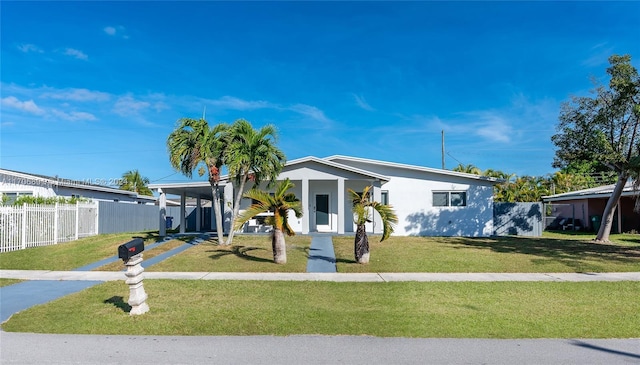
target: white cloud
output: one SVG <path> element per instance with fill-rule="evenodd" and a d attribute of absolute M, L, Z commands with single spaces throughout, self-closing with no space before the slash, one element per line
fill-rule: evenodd
<path fill-rule="evenodd" d="M 133 114 L 137 115 L 138 114 L 145 109 L 149 108 L 151 104 L 149 102 L 136 100 L 131 96 L 125 96 L 119 98 L 116 102 L 114 106 L 113 111 L 117 114 L 123 116 L 130 116 Z"/>
<path fill-rule="evenodd" d="M 35 104 L 34 100 L 22 101 L 13 96 L 9 96 L 2 99 L 2 106 L 10 108 L 19 110 L 33 114 L 42 115 L 46 112 Z"/>
<path fill-rule="evenodd" d="M 126 34 L 126 29 L 122 26 L 106 26 L 103 30 L 107 35 L 112 36 L 119 36 L 125 39 L 126 39 L 130 38 Z"/>
<path fill-rule="evenodd" d="M 79 50 L 71 48 L 66 48 L 64 54 L 70 56 L 74 57 L 81 60 L 88 60 L 88 55 Z"/>
<path fill-rule="evenodd" d="M 333 122 L 325 116 L 324 112 L 316 107 L 304 104 L 296 104 L 291 106 L 286 109 L 308 117 L 316 121 L 328 124 Z"/>
<path fill-rule="evenodd" d="M 45 52 L 42 49 L 35 45 L 31 44 L 22 44 L 18 46 L 18 48 L 19 50 L 25 53 L 32 52 L 41 53 Z"/>
<path fill-rule="evenodd" d="M 248 101 L 240 99 L 235 97 L 228 96 L 224 96 L 219 99 L 209 101 L 209 103 L 213 105 L 224 109 L 241 110 L 253 110 L 267 108 L 277 108 L 277 106 L 265 101 Z"/>
<path fill-rule="evenodd" d="M 110 95 L 107 93 L 85 89 L 69 88 L 71 89 L 64 89 L 46 92 L 41 95 L 43 98 L 47 98 L 60 100 L 81 101 L 106 101 L 110 99 Z"/>
<path fill-rule="evenodd" d="M 74 111 L 70 112 L 66 112 L 55 109 L 52 109 L 51 112 L 54 116 L 70 121 L 94 121 L 98 119 L 92 114 L 85 112 L 76 112 Z"/>
<path fill-rule="evenodd" d="M 369 105 L 363 96 L 355 94 L 353 94 L 353 96 L 355 100 L 357 105 L 361 108 L 367 111 L 375 111 L 375 109 Z"/>

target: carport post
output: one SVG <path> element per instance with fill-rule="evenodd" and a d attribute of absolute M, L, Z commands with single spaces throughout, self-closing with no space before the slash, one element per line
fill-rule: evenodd
<path fill-rule="evenodd" d="M 159 236 L 161 237 L 165 237 L 166 235 L 166 194 L 161 190 L 163 189 L 158 189 L 159 194 Z"/>
<path fill-rule="evenodd" d="M 186 219 L 186 211 L 185 213 L 186 207 L 186 193 L 184 190 L 181 194 L 180 207 L 180 233 L 185 233 Z"/>

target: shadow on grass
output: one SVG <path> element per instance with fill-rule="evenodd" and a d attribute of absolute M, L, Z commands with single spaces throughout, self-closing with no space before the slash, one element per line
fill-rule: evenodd
<path fill-rule="evenodd" d="M 127 313 L 129 313 L 130 312 L 132 308 L 128 303 L 124 302 L 124 298 L 121 296 L 114 296 L 110 298 L 105 300 L 104 301 L 105 304 L 111 304 Z"/>
<path fill-rule="evenodd" d="M 531 262 L 542 264 L 552 260 L 578 269 L 592 268 L 597 269 L 597 265 L 585 264 L 585 260 L 601 260 L 622 263 L 640 263 L 640 248 L 631 246 L 625 246 L 584 241 L 543 238 L 523 238 L 512 236 L 508 237 L 476 238 L 456 238 L 448 241 L 453 245 L 472 247 L 489 250 L 500 253 L 515 253 L 536 256 L 540 257 Z"/>
<path fill-rule="evenodd" d="M 244 260 L 256 262 L 273 262 L 273 259 L 268 259 L 256 256 L 249 254 L 253 251 L 266 251 L 265 249 L 257 247 L 247 246 L 232 246 L 227 249 L 220 249 L 211 251 L 211 250 L 206 252 L 215 252 L 209 256 L 211 259 L 216 260 L 229 255 L 233 255 Z"/>

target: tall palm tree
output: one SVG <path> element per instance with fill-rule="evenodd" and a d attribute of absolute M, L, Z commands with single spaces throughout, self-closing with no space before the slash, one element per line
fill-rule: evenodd
<path fill-rule="evenodd" d="M 225 145 L 225 133 L 228 129 L 228 125 L 223 123 L 210 127 L 207 121 L 203 119 L 194 119 L 184 118 L 179 120 L 175 129 L 169 136 L 167 140 L 170 162 L 173 167 L 181 172 L 186 176 L 191 178 L 194 170 L 198 169 L 198 175 L 208 174 L 208 180 L 212 188 L 213 204 L 216 220 L 216 227 L 219 245 L 224 243 L 224 237 L 220 199 L 220 171 L 224 161 L 223 156 Z"/>
<path fill-rule="evenodd" d="M 148 188 L 149 180 L 148 178 L 142 176 L 139 171 L 136 169 L 125 172 L 122 176 L 122 179 L 118 188 L 129 191 L 133 191 L 139 194 L 144 195 L 150 196 L 154 193 Z"/>
<path fill-rule="evenodd" d="M 295 233 L 288 223 L 288 213 L 291 209 L 297 218 L 301 218 L 303 213 L 301 203 L 293 193 L 286 193 L 289 189 L 295 186 L 288 178 L 275 185 L 275 193 L 272 195 L 267 192 L 256 189 L 251 189 L 242 196 L 257 201 L 235 219 L 234 230 L 240 229 L 244 223 L 256 215 L 265 212 L 273 212 L 273 216 L 268 217 L 266 223 L 273 226 L 273 230 L 271 234 L 274 262 L 278 264 L 282 264 L 286 263 L 286 247 L 284 235 L 293 236 Z"/>
<path fill-rule="evenodd" d="M 361 264 L 365 264 L 369 262 L 369 256 L 370 256 L 368 239 L 365 227 L 365 224 L 372 221 L 375 210 L 380 215 L 383 226 L 383 234 L 380 242 L 384 241 L 393 233 L 395 226 L 398 222 L 397 216 L 392 207 L 375 201 L 371 201 L 369 197 L 371 186 L 366 186 L 361 195 L 350 189 L 348 190 L 353 204 L 352 210 L 354 214 L 354 219 L 357 226 L 354 246 L 355 260 Z"/>
<path fill-rule="evenodd" d="M 267 188 L 272 187 L 284 165 L 285 159 L 284 153 L 276 147 L 275 143 L 277 138 L 275 126 L 267 125 L 257 130 L 247 121 L 243 119 L 239 119 L 232 124 L 227 133 L 224 160 L 230 176 L 234 181 L 234 201 L 232 221 L 232 226 L 235 226 L 235 221 L 240 209 L 240 203 L 245 190 L 246 183 L 250 180 L 258 187 L 263 180 L 268 182 Z M 232 244 L 234 229 L 228 234 L 227 244 Z"/>

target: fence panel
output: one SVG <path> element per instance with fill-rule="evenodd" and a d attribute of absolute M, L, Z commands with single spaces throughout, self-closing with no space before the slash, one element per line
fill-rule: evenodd
<path fill-rule="evenodd" d="M 98 234 L 98 204 L 93 203 L 89 204 L 78 204 L 78 221 L 77 232 L 78 238 L 86 237 Z"/>
<path fill-rule="evenodd" d="M 98 232 L 99 234 L 158 230 L 159 224 L 159 210 L 157 206 L 153 205 L 130 204 L 124 203 L 99 201 L 99 215 Z"/>
<path fill-rule="evenodd" d="M 22 240 L 24 209 L 24 207 L 0 207 L 0 252 L 7 252 L 22 249 Z"/>
<path fill-rule="evenodd" d="M 69 205 L 64 204 L 48 205 L 25 205 L 17 207 L 0 207 L 0 252 L 5 252 L 28 248 L 55 244 L 97 234 L 96 221 L 97 223 L 98 206 L 94 203 Z"/>
<path fill-rule="evenodd" d="M 512 235 L 529 236 L 538 237 L 542 235 L 543 227 L 543 208 L 542 203 L 497 203 L 494 203 L 494 234 L 499 236 Z"/>

